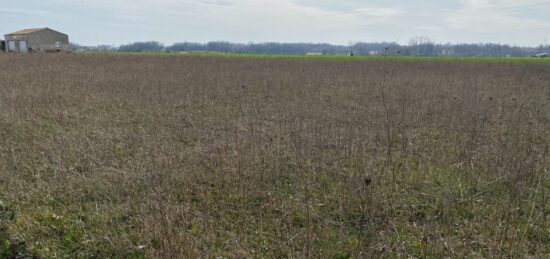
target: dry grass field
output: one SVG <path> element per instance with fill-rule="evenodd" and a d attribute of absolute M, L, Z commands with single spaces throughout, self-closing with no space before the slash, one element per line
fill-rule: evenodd
<path fill-rule="evenodd" d="M 347 61 L 139 55 L 0 55 L 0 257 L 78 258 L 294 258 L 453 257 L 550 257 L 550 65 L 532 63 L 369 60 Z"/>

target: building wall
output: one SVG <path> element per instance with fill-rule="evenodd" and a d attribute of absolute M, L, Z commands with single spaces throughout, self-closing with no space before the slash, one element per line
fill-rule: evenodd
<path fill-rule="evenodd" d="M 61 42 L 61 50 L 67 51 L 70 49 L 69 42 L 69 38 L 67 35 L 48 29 L 46 29 L 23 35 L 5 35 L 6 45 L 9 49 L 9 42 L 14 40 L 16 47 L 16 52 L 22 52 L 19 48 L 19 41 L 26 41 L 28 46 L 29 50 L 36 52 L 52 50 L 56 50 L 56 42 Z M 8 52 L 12 51 L 8 49 Z"/>
<path fill-rule="evenodd" d="M 28 35 L 28 42 L 29 46 L 33 51 L 56 50 L 56 43 L 58 40 L 61 44 L 61 49 L 67 51 L 69 50 L 69 38 L 67 35 L 51 30 L 47 29 L 32 33 Z"/>
<path fill-rule="evenodd" d="M 27 41 L 28 43 L 28 35 L 8 35 L 5 37 L 6 43 L 6 48 L 7 52 L 19 52 L 19 42 L 22 41 Z M 15 49 L 11 49 L 10 46 L 12 46 L 12 43 L 10 42 L 14 42 L 15 44 Z"/>

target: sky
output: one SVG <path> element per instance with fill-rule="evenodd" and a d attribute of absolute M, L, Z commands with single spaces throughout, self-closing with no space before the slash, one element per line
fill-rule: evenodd
<path fill-rule="evenodd" d="M 177 42 L 190 41 L 197 42 L 220 41 L 241 42 L 301 42 L 316 43 L 320 42 L 345 45 L 356 42 L 396 42 L 406 45 L 412 37 L 423 36 L 439 43 L 482 43 L 487 42 L 525 46 L 536 46 L 542 44 L 550 44 L 550 0 L 331 0 L 26 0 L 22 1 L 5 1 L 0 7 L 0 34 L 5 34 L 22 29 L 48 27 L 69 34 L 71 41 L 85 45 L 117 45 L 140 41 L 155 40 L 168 45 Z"/>

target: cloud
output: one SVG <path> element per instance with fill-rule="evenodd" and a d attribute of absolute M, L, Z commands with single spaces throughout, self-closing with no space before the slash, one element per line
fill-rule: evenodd
<path fill-rule="evenodd" d="M 131 5 L 129 0 L 115 0 L 113 1 L 98 1 L 96 5 L 110 6 L 114 9 L 109 13 L 113 19 L 142 24 L 142 28 L 149 27 L 148 31 L 155 34 L 163 32 L 165 36 L 156 37 L 167 42 L 169 37 L 175 38 L 172 34 L 179 32 L 186 32 L 195 36 L 193 40 L 205 41 L 212 40 L 226 40 L 246 42 L 251 41 L 324 41 L 343 43 L 351 40 L 349 35 L 357 35 L 366 24 L 381 23 L 398 13 L 390 9 L 378 8 L 366 8 L 344 12 L 340 11 L 325 9 L 318 6 L 302 5 L 292 0 L 185 0 L 181 1 L 169 0 L 159 1 L 153 4 L 148 0 L 134 0 Z M 180 41 L 186 39 L 182 35 Z"/>
<path fill-rule="evenodd" d="M 401 10 L 396 8 L 376 7 L 365 7 L 363 8 L 359 8 L 355 10 L 358 14 L 363 14 L 369 16 L 376 17 L 393 18 L 401 15 L 402 11 Z"/>
<path fill-rule="evenodd" d="M 535 7 L 546 6 L 550 5 L 550 3 L 546 0 L 460 0 L 459 2 L 463 4 L 464 7 L 476 9 L 496 8 L 505 9 L 517 7 Z"/>
<path fill-rule="evenodd" d="M 70 34 L 72 39 L 83 44 L 124 43 L 145 40 L 157 40 L 167 44 L 183 41 L 201 41 L 222 40 L 242 42 L 257 41 L 279 41 L 324 42 L 345 44 L 351 41 L 393 41 L 401 39 L 406 43 L 407 39 L 416 35 L 425 35 L 440 41 L 464 42 L 499 41 L 533 45 L 550 35 L 549 0 L 443 0 L 439 1 L 401 0 L 348 0 L 342 1 L 322 0 L 41 0 L 7 1 L 0 9 L 0 21 L 7 32 L 27 27 L 52 27 Z M 542 35 L 537 39 L 527 34 Z"/>
<path fill-rule="evenodd" d="M 0 9 L 0 14 L 5 15 L 17 16 L 24 15 L 39 15 L 37 16 L 48 15 L 52 13 L 47 11 L 41 10 L 29 10 L 24 8 L 20 8 L 6 7 L 8 8 L 4 8 Z"/>
<path fill-rule="evenodd" d="M 434 32 L 441 32 L 445 31 L 445 29 L 441 27 L 437 26 L 423 25 L 414 25 L 410 27 L 416 31 Z"/>
<path fill-rule="evenodd" d="M 547 1 L 537 0 L 505 0 L 501 1 L 491 0 L 461 0 L 462 6 L 455 10 L 446 10 L 443 14 L 443 22 L 452 29 L 461 29 L 470 30 L 476 32 L 488 32 L 518 30 L 550 29 L 550 22 L 546 20 L 535 19 L 518 16 L 523 13 L 528 11 L 525 9 L 547 7 L 550 5 Z"/>

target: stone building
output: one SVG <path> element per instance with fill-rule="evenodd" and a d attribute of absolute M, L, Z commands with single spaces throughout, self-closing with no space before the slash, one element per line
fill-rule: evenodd
<path fill-rule="evenodd" d="M 27 29 L 15 32 L 5 35 L 5 48 L 6 52 L 24 53 L 35 52 L 54 52 L 69 51 L 69 38 L 66 34 L 47 28 L 38 28 L 36 29 Z"/>

